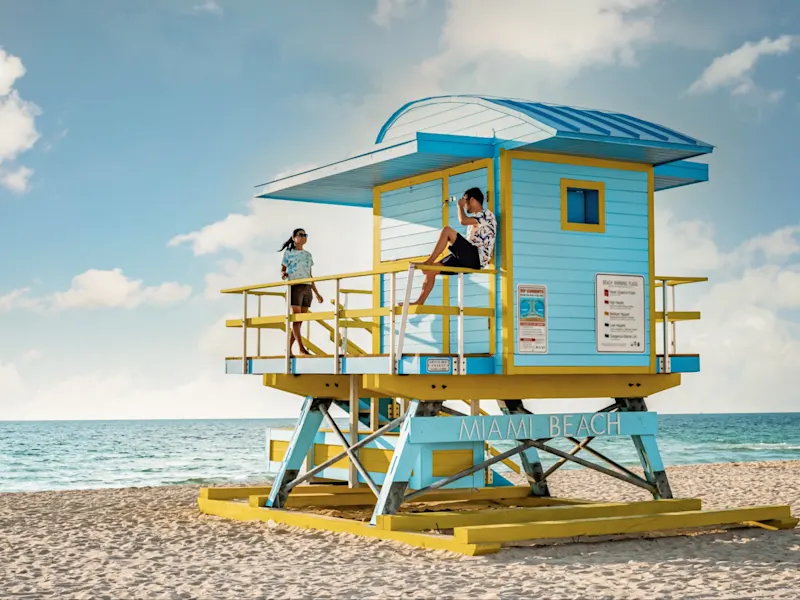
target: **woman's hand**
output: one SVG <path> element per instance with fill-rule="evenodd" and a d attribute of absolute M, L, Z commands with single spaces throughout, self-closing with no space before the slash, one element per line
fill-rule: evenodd
<path fill-rule="evenodd" d="M 317 291 L 316 296 L 317 300 L 319 303 L 323 303 L 324 301 L 323 297 Z"/>

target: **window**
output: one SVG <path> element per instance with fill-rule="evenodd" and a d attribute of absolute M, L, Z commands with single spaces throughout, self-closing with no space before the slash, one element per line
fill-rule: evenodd
<path fill-rule="evenodd" d="M 605 232 L 605 213 L 604 182 L 599 182 L 561 179 L 561 220 L 562 230 L 601 233 Z"/>

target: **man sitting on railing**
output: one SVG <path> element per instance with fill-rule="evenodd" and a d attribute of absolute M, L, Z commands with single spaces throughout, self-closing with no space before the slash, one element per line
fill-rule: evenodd
<path fill-rule="evenodd" d="M 424 264 L 429 265 L 474 269 L 478 270 L 488 265 L 492 257 L 497 229 L 497 221 L 493 212 L 483 208 L 484 195 L 478 187 L 467 190 L 458 202 L 458 217 L 461 225 L 468 226 L 466 239 L 449 225 L 443 228 L 433 251 Z M 432 291 L 437 273 L 452 274 L 444 271 L 425 271 L 423 285 L 419 298 L 411 304 L 422 306 Z M 448 245 L 450 253 L 440 262 L 435 261 Z"/>

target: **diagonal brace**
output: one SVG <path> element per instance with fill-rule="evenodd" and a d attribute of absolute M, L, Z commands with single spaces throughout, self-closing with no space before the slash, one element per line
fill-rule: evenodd
<path fill-rule="evenodd" d="M 542 442 L 530 440 L 528 442 L 531 446 L 543 451 L 573 462 L 585 467 L 599 472 L 644 489 L 652 493 L 656 490 L 655 486 L 638 476 L 629 476 L 596 464 L 547 445 Z"/>
<path fill-rule="evenodd" d="M 326 407 L 322 406 L 320 409 L 325 419 L 335 435 L 343 446 L 347 455 L 351 462 L 356 468 L 362 476 L 370 489 L 376 497 L 379 496 L 379 490 L 366 469 L 361 463 L 355 453 L 352 446 L 348 442 L 341 431 L 338 425 L 332 417 Z"/>
<path fill-rule="evenodd" d="M 286 485 L 287 491 L 307 480 L 312 478 L 313 476 L 331 466 L 343 458 L 348 456 L 347 451 L 343 452 L 331 458 L 310 470 Z M 356 450 L 377 439 L 400 424 L 406 417 L 402 415 L 354 444 L 350 446 L 350 450 Z"/>

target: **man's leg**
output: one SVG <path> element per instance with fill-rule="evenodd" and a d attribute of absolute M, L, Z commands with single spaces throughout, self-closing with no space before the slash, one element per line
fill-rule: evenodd
<path fill-rule="evenodd" d="M 427 299 L 434 287 L 436 276 L 440 273 L 437 271 L 425 271 L 424 274 L 422 289 L 420 295 L 417 300 L 411 303 L 411 305 L 422 305 Z M 437 266 L 441 266 L 441 263 L 432 263 Z"/>
<path fill-rule="evenodd" d="M 433 265 L 445 249 L 448 244 L 453 244 L 457 238 L 458 234 L 453 228 L 446 226 L 441 231 L 434 249 L 429 258 L 423 263 L 427 265 Z"/>

